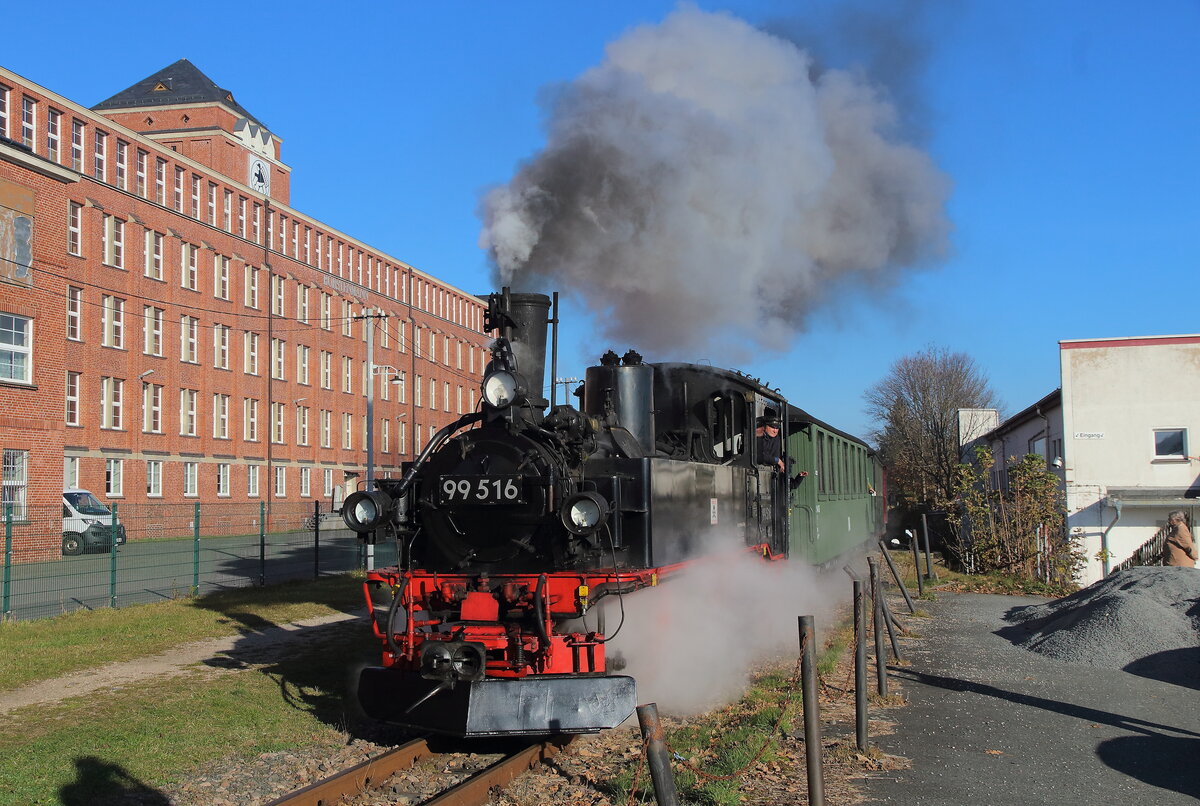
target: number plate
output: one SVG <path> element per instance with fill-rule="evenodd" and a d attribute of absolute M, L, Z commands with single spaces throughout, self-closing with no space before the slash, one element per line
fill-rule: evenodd
<path fill-rule="evenodd" d="M 489 476 L 440 476 L 438 483 L 438 504 L 474 504 L 478 505 L 501 504 L 524 504 L 522 492 L 522 477 L 517 475 Z"/>

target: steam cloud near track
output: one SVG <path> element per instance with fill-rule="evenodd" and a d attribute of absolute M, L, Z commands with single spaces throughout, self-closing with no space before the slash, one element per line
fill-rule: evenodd
<path fill-rule="evenodd" d="M 683 6 L 659 24 L 635 28 L 608 46 L 603 62 L 554 92 L 549 103 L 546 148 L 518 170 L 508 185 L 492 189 L 482 200 L 480 245 L 490 253 L 498 282 L 523 290 L 554 288 L 590 306 L 606 335 L 659 354 L 686 353 L 739 361 L 753 348 L 784 348 L 817 307 L 834 295 L 891 287 L 906 268 L 921 266 L 945 255 L 949 228 L 944 209 L 950 185 L 925 153 L 899 140 L 897 111 L 885 93 L 857 72 L 817 68 L 807 51 L 733 17 Z"/>

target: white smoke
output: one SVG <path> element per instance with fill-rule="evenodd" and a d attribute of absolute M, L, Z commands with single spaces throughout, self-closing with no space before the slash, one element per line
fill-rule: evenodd
<path fill-rule="evenodd" d="M 556 91 L 549 109 L 547 146 L 505 186 L 492 189 L 483 200 L 480 245 L 489 251 L 500 283 L 522 289 L 552 287 L 588 304 L 608 335 L 661 354 L 681 351 L 739 360 L 748 347 L 782 347 L 804 326 L 811 312 L 831 295 L 859 287 L 886 288 L 896 281 L 900 268 L 922 265 L 945 254 L 949 228 L 944 208 L 950 185 L 927 155 L 897 139 L 896 111 L 884 93 L 853 72 L 817 69 L 806 51 L 731 16 L 684 6 L 658 24 L 636 28 L 608 46 L 605 61 Z"/>
<path fill-rule="evenodd" d="M 754 662 L 770 657 L 799 657 L 798 616 L 814 615 L 819 635 L 832 625 L 838 606 L 850 599 L 850 579 L 839 571 L 823 574 L 797 561 L 769 563 L 746 550 L 707 555 L 691 564 L 686 570 L 655 587 L 624 597 L 625 621 L 606 650 L 621 655 L 627 664 L 622 672 L 636 678 L 639 703 L 654 702 L 665 712 L 692 715 L 735 700 L 744 690 Z M 620 619 L 618 605 L 610 599 L 606 601 L 606 628 L 613 633 Z"/>

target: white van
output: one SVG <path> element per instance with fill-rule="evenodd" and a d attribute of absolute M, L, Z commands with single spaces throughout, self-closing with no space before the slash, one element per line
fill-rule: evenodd
<path fill-rule="evenodd" d="M 111 551 L 113 544 L 113 513 L 89 491 L 75 488 L 63 490 L 63 532 L 62 555 L 76 555 L 89 551 Z M 115 544 L 120 545 L 126 542 L 126 527 L 117 520 Z"/>

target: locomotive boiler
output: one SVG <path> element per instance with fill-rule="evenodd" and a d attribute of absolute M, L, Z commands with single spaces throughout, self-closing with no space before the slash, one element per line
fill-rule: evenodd
<path fill-rule="evenodd" d="M 551 405 L 542 395 L 551 300 L 544 295 L 504 292 L 489 296 L 484 328 L 495 334 L 476 409 L 439 430 L 399 479 L 376 480 L 376 488 L 354 492 L 343 502 L 342 517 L 365 541 L 397 540 L 398 564 L 368 572 L 366 587 L 376 635 L 382 644 L 382 665 L 361 671 L 357 697 L 368 716 L 417 728 L 463 736 L 594 732 L 621 724 L 636 707 L 635 681 L 608 669 L 607 633 L 598 602 L 658 585 L 704 554 L 735 546 L 775 561 L 794 553 L 810 563 L 829 560 L 876 534 L 882 525 L 879 469 L 866 444 L 815 420 L 764 385 L 740 373 L 692 364 L 647 364 L 637 352 L 608 353 L 587 371 L 575 405 Z M 782 416 L 784 460 L 807 462 L 819 484 L 760 463 L 754 423 L 768 411 Z M 837 520 L 822 520 L 822 503 L 833 504 Z M 841 509 L 855 508 L 842 534 Z"/>

